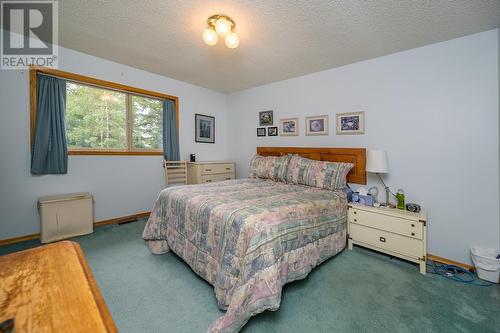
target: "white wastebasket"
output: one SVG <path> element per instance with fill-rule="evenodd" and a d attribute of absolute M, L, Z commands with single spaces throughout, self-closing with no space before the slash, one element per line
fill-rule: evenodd
<path fill-rule="evenodd" d="M 471 254 L 472 260 L 476 268 L 477 274 L 479 278 L 488 281 L 495 283 L 500 283 L 500 259 L 496 259 L 496 257 L 500 252 L 499 250 L 482 248 L 478 247 L 471 247 Z"/>

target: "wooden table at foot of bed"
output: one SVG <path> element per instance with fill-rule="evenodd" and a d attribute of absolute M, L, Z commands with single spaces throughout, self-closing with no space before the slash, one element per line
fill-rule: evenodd
<path fill-rule="evenodd" d="M 87 263 L 80 246 L 76 243 L 67 240 L 6 255 L 0 257 L 0 324 L 10 319 L 14 320 L 14 333 L 27 332 L 118 332 Z"/>

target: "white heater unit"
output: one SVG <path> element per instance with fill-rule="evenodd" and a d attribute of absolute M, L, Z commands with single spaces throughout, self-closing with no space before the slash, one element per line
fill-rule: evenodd
<path fill-rule="evenodd" d="M 89 193 L 74 193 L 70 194 L 40 197 L 38 201 L 38 207 L 40 216 L 41 230 L 41 242 L 46 243 L 80 235 L 88 234 L 93 232 L 93 196 Z"/>

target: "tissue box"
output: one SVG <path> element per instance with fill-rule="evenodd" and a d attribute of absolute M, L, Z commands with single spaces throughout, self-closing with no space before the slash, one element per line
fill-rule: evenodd
<path fill-rule="evenodd" d="M 373 206 L 374 200 L 372 196 L 368 194 L 369 195 L 361 195 L 357 192 L 353 192 L 352 194 L 352 198 L 350 202 L 357 203 L 368 206 Z"/>

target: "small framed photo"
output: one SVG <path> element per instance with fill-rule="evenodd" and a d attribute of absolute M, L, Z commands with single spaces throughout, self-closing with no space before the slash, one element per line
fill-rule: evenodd
<path fill-rule="evenodd" d="M 206 143 L 215 143 L 215 117 L 199 114 L 195 114 L 195 142 Z"/>
<path fill-rule="evenodd" d="M 329 134 L 328 123 L 328 115 L 323 115 L 319 116 L 316 116 L 306 117 L 306 135 L 310 136 L 313 135 L 327 135 Z"/>
<path fill-rule="evenodd" d="M 271 110 L 267 111 L 265 111 L 259 112 L 259 126 L 272 126 L 273 124 L 273 111 Z"/>
<path fill-rule="evenodd" d="M 278 127 L 269 127 L 267 128 L 268 132 L 268 136 L 277 136 L 278 134 Z"/>
<path fill-rule="evenodd" d="M 365 129 L 364 112 L 353 112 L 351 113 L 338 113 L 336 116 L 336 135 L 357 134 L 365 134 Z"/>
<path fill-rule="evenodd" d="M 298 118 L 289 118 L 285 119 L 280 119 L 279 123 L 280 133 L 281 136 L 297 136 L 298 134 L 298 122 L 299 122 Z"/>
<path fill-rule="evenodd" d="M 258 128 L 257 129 L 257 136 L 260 137 L 266 136 L 266 128 L 262 127 Z"/>

